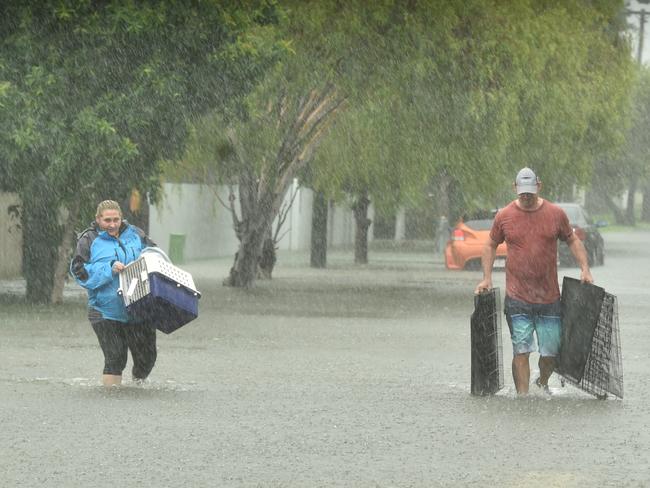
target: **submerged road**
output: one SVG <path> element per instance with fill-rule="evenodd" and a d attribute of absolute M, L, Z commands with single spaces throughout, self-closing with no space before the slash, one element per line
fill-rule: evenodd
<path fill-rule="evenodd" d="M 451 272 L 427 254 L 374 253 L 369 266 L 352 267 L 350 256 L 331 255 L 329 270 L 312 270 L 300 261 L 280 260 L 274 279 L 249 292 L 221 287 L 229 261 L 207 261 L 187 265 L 203 294 L 199 319 L 169 336 L 159 335 L 159 361 L 148 384 L 139 387 L 127 381 L 121 388 L 106 390 L 98 384 L 102 365 L 101 353 L 85 316 L 83 296 L 73 292 L 62 306 L 29 307 L 6 295 L 0 299 L 0 487 L 184 487 L 323 486 L 388 487 L 483 486 L 516 487 L 650 486 L 650 385 L 648 372 L 650 340 L 650 232 L 606 233 L 606 266 L 592 269 L 596 283 L 618 297 L 626 398 L 600 401 L 552 377 L 550 399 L 536 391 L 524 399 L 515 397 L 510 373 L 511 350 L 504 319 L 505 388 L 493 398 L 470 397 L 469 317 L 473 308 L 472 292 L 481 275 L 477 272 Z M 494 285 L 503 287 L 503 273 L 496 273 Z M 560 275 L 579 276 L 571 268 Z"/>

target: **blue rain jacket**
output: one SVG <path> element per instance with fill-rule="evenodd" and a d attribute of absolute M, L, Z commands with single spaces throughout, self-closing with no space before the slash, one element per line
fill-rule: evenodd
<path fill-rule="evenodd" d="M 85 231 L 78 240 L 76 252 L 71 264 L 71 273 L 77 282 L 88 291 L 88 305 L 101 313 L 103 318 L 128 323 L 128 315 L 122 298 L 117 293 L 119 286 L 119 275 L 112 272 L 112 266 L 117 261 L 127 264 L 136 260 L 144 248 L 152 244 L 142 230 L 124 221 L 119 238 L 115 238 L 106 232 L 98 229 L 96 225 Z"/>

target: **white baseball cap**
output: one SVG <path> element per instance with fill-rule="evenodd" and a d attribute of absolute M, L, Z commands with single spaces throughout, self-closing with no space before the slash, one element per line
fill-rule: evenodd
<path fill-rule="evenodd" d="M 517 194 L 527 193 L 531 193 L 536 194 L 538 190 L 538 179 L 536 175 L 531 168 L 525 167 L 518 172 L 515 182 Z"/>

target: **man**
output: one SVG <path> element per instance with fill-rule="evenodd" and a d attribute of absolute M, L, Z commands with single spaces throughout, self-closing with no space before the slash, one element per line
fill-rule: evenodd
<path fill-rule="evenodd" d="M 580 267 L 582 282 L 593 283 L 586 252 L 582 242 L 575 234 L 564 211 L 538 195 L 542 186 L 541 182 L 530 168 L 524 168 L 519 171 L 513 184 L 518 198 L 498 212 L 493 223 L 489 240 L 484 249 L 482 256 L 483 279 L 476 288 L 475 294 L 492 288 L 492 269 L 498 245 L 505 241 L 508 247 L 506 266 L 506 294 L 504 306 L 513 346 L 512 372 L 517 393 L 523 395 L 528 394 L 530 377 L 529 354 L 536 350 L 533 335 L 535 331 L 540 354 L 539 363 L 540 376 L 535 383 L 548 394 L 548 380 L 555 367 L 555 358 L 558 354 L 561 340 L 560 294 L 557 273 L 557 239 L 566 242 Z"/>

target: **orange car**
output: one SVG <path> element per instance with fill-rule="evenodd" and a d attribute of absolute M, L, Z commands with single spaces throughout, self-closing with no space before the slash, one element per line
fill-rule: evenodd
<path fill-rule="evenodd" d="M 448 269 L 481 269 L 481 256 L 486 243 L 489 241 L 489 234 L 493 222 L 493 218 L 481 219 L 461 221 L 453 228 L 445 249 L 445 264 Z M 505 242 L 497 247 L 496 257 L 494 265 L 494 268 L 504 268 L 507 251 Z"/>

